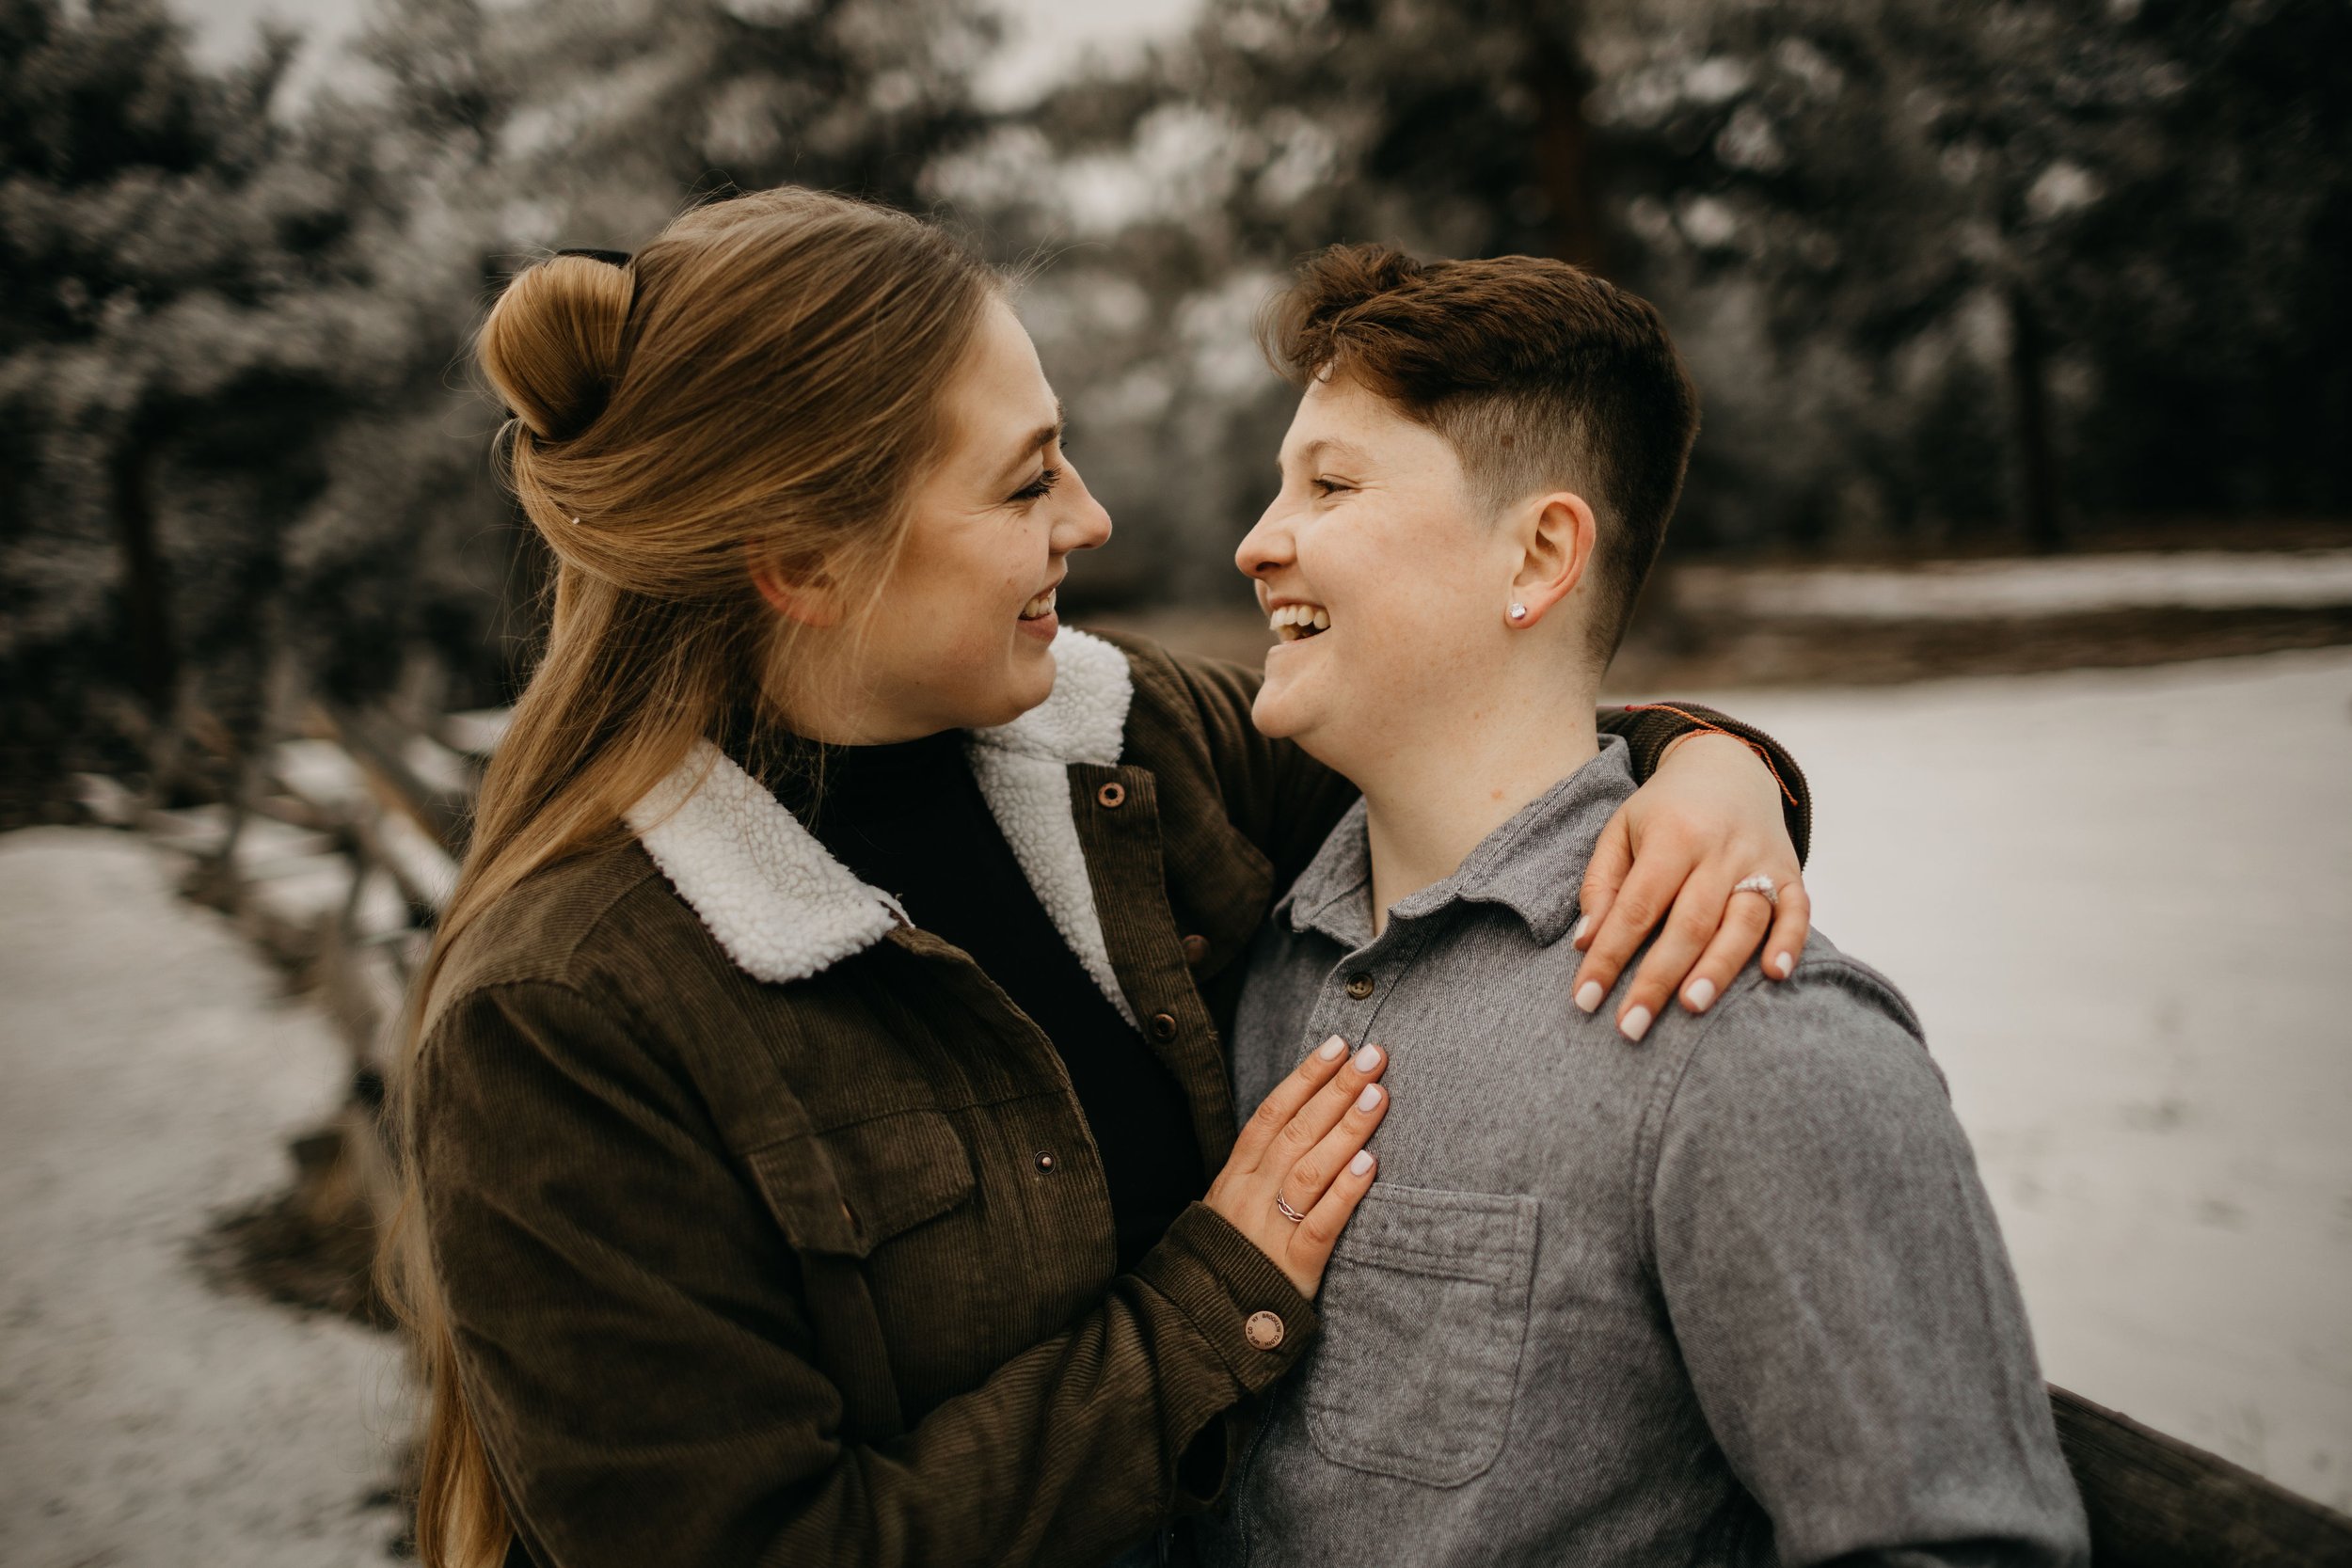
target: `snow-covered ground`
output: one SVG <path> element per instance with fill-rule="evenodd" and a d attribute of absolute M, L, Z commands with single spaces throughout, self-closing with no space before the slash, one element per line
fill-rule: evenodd
<path fill-rule="evenodd" d="M 1969 620 L 2148 609 L 2315 609 L 2352 604 L 2352 549 L 2283 552 L 2181 551 L 2081 556 L 2061 559 L 1941 562 L 1908 567 L 1767 567 L 1691 565 L 1671 579 L 1677 604 L 1688 612 L 1728 612 L 1759 618 L 1819 617 L 1872 621 Z"/>
<path fill-rule="evenodd" d="M 1736 692 L 1718 701 L 1787 742 L 1807 768 L 1819 808 L 1809 882 L 1824 933 L 1897 979 L 1921 1010 L 2004 1225 L 2051 1379 L 2339 1507 L 2352 1509 L 2352 649 L 2121 672 L 2081 672 L 1845 692 Z"/>
<path fill-rule="evenodd" d="M 35 829 L 0 837 L 0 1560 L 15 1568 L 175 1568 L 186 1564 L 306 1568 L 382 1563 L 397 1519 L 365 1499 L 392 1478 L 389 1440 L 402 1430 L 402 1372 L 389 1338 L 213 1289 L 188 1254 L 212 1212 L 273 1192 L 287 1180 L 286 1136 L 321 1120 L 339 1104 L 348 1066 L 322 1019 L 278 997 L 278 982 L 221 919 L 171 895 L 173 858 L 133 837 L 99 829 Z"/>
<path fill-rule="evenodd" d="M 2344 1508 L 2352 1497 L 2352 649 L 2214 663 L 1836 692 L 1741 692 L 1724 702 L 1786 739 L 1809 768 L 1820 813 L 1810 882 L 1825 932 L 1895 976 L 1920 1006 L 1999 1207 L 2052 1378 Z M 386 1480 L 402 1409 L 398 1368 L 388 1339 L 208 1288 L 186 1255 L 210 1212 L 272 1190 L 284 1177 L 282 1139 L 335 1104 L 342 1057 L 322 1024 L 294 1005 L 216 917 L 170 896 L 167 856 L 136 840 L 99 830 L 37 830 L 0 837 L 0 1562 L 34 1568 L 233 1561 L 246 1568 L 379 1562 L 392 1521 L 363 1499 Z"/>

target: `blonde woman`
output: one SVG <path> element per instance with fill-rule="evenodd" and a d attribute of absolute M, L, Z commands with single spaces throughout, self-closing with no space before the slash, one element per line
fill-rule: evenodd
<path fill-rule="evenodd" d="M 1247 948 L 1267 910 L 1352 799 L 1332 773 L 1250 728 L 1252 673 L 1058 629 L 1054 599 L 1073 554 L 1104 543 L 1110 526 L 1061 449 L 1061 414 L 998 279 L 923 222 L 829 197 L 781 189 L 690 211 L 631 259 L 561 255 L 518 275 L 481 331 L 480 362 L 513 413 L 512 483 L 558 563 L 549 641 L 485 784 L 462 879 L 436 942 L 399 1097 L 409 1197 L 390 1255 L 430 1380 L 418 1530 L 428 1564 L 1102 1563 L 1219 1496 L 1256 1401 L 1317 1335 L 1313 1294 L 1338 1232 L 1375 1178 L 1364 1142 L 1387 1108 L 1375 1041 L 1324 1041 L 1238 1126 L 1223 1052 Z M 1722 925 L 1732 879 L 1761 868 L 1792 884 L 1799 866 L 1769 772 L 1738 743 L 1709 736 L 1680 747 L 1617 831 L 1643 850 L 1605 940 L 1621 956 L 1679 888 L 1671 956 L 1639 976 L 1666 995 Z M 1605 714 L 1647 773 L 1691 723 L 1671 714 Z M 1705 960 L 1737 970 L 1763 929 L 1740 925 Z M 1802 943 L 1801 911 L 1773 941 Z"/>

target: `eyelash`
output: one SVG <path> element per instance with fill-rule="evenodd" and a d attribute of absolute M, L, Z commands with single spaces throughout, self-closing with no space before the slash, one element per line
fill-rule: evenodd
<path fill-rule="evenodd" d="M 1342 491 L 1354 488 L 1343 481 L 1326 476 L 1318 475 L 1310 482 L 1326 498 Z"/>
<path fill-rule="evenodd" d="M 1025 502 L 1040 499 L 1055 489 L 1064 473 L 1061 467 L 1047 466 L 1037 478 L 1014 493 L 1012 500 Z"/>

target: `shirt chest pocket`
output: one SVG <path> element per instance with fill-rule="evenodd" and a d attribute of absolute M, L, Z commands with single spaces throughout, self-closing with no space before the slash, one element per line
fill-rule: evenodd
<path fill-rule="evenodd" d="M 1301 1394 L 1308 1435 L 1323 1458 L 1344 1466 L 1440 1487 L 1461 1486 L 1491 1467 L 1506 1439 L 1530 1313 L 1540 1206 L 1534 1197 L 1375 1185 L 1363 1200 L 1336 1249 L 1317 1304 L 1325 1328 Z"/>

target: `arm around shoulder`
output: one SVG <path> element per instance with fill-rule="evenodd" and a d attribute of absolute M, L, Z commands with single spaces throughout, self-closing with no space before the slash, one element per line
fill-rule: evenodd
<path fill-rule="evenodd" d="M 1355 786 L 1288 740 L 1271 738 L 1259 732 L 1250 713 L 1263 675 L 1239 663 L 1174 652 L 1144 639 L 1112 634 L 1105 638 L 1127 654 L 1136 683 L 1138 703 L 1197 731 L 1224 799 L 1225 815 L 1270 859 L 1280 888 L 1301 870 L 1357 796 Z M 1804 775 L 1792 754 L 1764 733 L 1731 717 L 1696 705 L 1672 704 L 1597 709 L 1597 729 L 1627 739 L 1636 782 L 1650 780 L 1672 743 L 1693 733 L 1716 729 L 1757 745 L 1786 790 L 1785 816 L 1801 863 L 1808 847 L 1812 803 Z"/>
<path fill-rule="evenodd" d="M 413 1144 L 437 1283 L 455 1336 L 465 1395 L 524 1544 L 546 1568 L 635 1564 L 1093 1562 L 1221 1485 L 1228 1425 L 1243 1397 L 1288 1367 L 1311 1336 L 1313 1314 L 1264 1257 L 1199 1206 L 1108 1299 L 884 1442 L 845 1437 L 843 1394 L 829 1378 L 800 1261 L 700 1108 L 693 1089 L 614 1002 L 549 981 L 506 982 L 458 997 L 440 1012 L 418 1061 Z M 1244 1339 L 1244 1304 L 1278 1299 L 1290 1308 L 1296 1341 L 1269 1355 Z"/>
<path fill-rule="evenodd" d="M 1671 701 L 1598 709 L 1597 723 L 1600 733 L 1617 735 L 1628 742 L 1636 780 L 1645 783 L 1655 774 L 1667 751 L 1677 741 L 1693 734 L 1715 733 L 1729 735 L 1748 744 L 1771 769 L 1782 792 L 1784 823 L 1801 864 L 1807 859 L 1812 820 L 1812 802 L 1806 779 L 1794 755 L 1765 732 L 1720 711 L 1700 705 Z"/>
<path fill-rule="evenodd" d="M 2017 1286 L 1969 1148 L 1906 1004 L 1872 971 L 1816 946 L 1791 981 L 1767 986 L 1751 975 L 1707 1018 L 1655 1126 L 1648 1212 L 1656 1274 L 1700 1404 L 1734 1467 L 1772 1518 L 1784 1562 L 2073 1564 L 2088 1560 L 2082 1508 L 2060 1453 Z"/>

